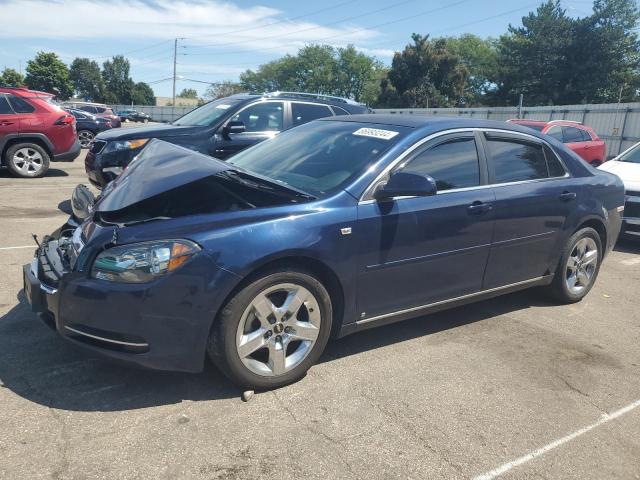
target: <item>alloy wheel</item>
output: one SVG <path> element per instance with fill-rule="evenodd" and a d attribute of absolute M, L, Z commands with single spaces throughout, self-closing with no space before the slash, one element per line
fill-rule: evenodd
<path fill-rule="evenodd" d="M 593 280 L 598 263 L 598 252 L 596 243 L 590 236 L 579 239 L 576 243 L 567 261 L 566 270 L 566 284 L 569 291 L 574 294 L 580 294 L 584 289 L 588 288 Z"/>
<path fill-rule="evenodd" d="M 77 136 L 82 148 L 89 148 L 94 138 L 94 134 L 91 132 L 87 130 L 82 130 L 78 132 Z"/>
<path fill-rule="evenodd" d="M 37 175 L 43 167 L 43 163 L 44 163 L 42 155 L 35 149 L 29 147 L 25 147 L 17 150 L 13 155 L 12 162 L 16 169 L 22 174 L 26 176 L 32 176 Z"/>
<path fill-rule="evenodd" d="M 239 323 L 236 338 L 236 352 L 243 363 L 252 373 L 262 376 L 280 376 L 292 370 L 302 363 L 312 350 L 318 337 L 322 320 L 318 301 L 312 293 L 301 285 L 290 283 L 281 283 L 263 290 L 253 299 L 245 310 Z"/>

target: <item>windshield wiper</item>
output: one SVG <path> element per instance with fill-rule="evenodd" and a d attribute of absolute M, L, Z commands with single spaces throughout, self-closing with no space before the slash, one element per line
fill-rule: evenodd
<path fill-rule="evenodd" d="M 288 196 L 292 196 L 309 200 L 314 200 L 318 198 L 283 182 L 268 178 L 264 178 L 256 174 L 244 170 L 234 166 L 234 170 L 222 171 L 219 175 L 236 182 L 249 187 L 268 191 L 276 195 L 281 195 L 286 192 Z"/>

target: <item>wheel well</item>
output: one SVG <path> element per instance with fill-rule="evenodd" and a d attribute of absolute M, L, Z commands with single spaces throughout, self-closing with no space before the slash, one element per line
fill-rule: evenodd
<path fill-rule="evenodd" d="M 242 280 L 229 294 L 222 305 L 224 306 L 234 295 L 248 284 L 267 273 L 276 270 L 284 270 L 288 268 L 297 268 L 312 274 L 320 281 L 327 290 L 331 299 L 332 307 L 332 336 L 336 335 L 342 324 L 344 309 L 344 294 L 342 284 L 332 269 L 319 260 L 310 257 L 298 256 L 293 256 L 275 259 L 262 265 L 253 271 Z"/>
<path fill-rule="evenodd" d="M 32 143 L 37 145 L 44 149 L 48 156 L 52 159 L 52 153 L 46 143 L 41 140 L 37 138 L 25 137 L 20 137 L 16 138 L 13 138 L 7 141 L 2 150 L 0 154 L 0 162 L 4 165 L 6 151 L 13 145 L 20 143 Z"/>
<path fill-rule="evenodd" d="M 603 222 L 599 220 L 595 219 L 591 219 L 582 223 L 576 230 L 577 231 L 583 228 L 588 227 L 593 228 L 598 233 L 601 240 L 603 251 L 606 251 L 607 245 L 607 233 L 606 228 Z"/>

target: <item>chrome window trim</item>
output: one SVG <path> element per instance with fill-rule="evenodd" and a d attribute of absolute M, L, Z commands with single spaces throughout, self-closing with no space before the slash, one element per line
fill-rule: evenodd
<path fill-rule="evenodd" d="M 443 131 L 432 134 L 422 139 L 415 143 L 395 159 L 377 175 L 375 179 L 369 184 L 360 198 L 358 204 L 360 205 L 373 203 L 377 200 L 370 198 L 378 182 L 399 164 L 403 160 L 421 146 L 430 141 L 441 136 L 459 133 L 491 132 L 509 134 L 523 137 L 530 140 L 547 145 L 556 157 L 562 166 L 565 172 L 564 176 L 508 182 L 481 185 L 469 187 L 447 190 L 435 193 L 438 195 L 490 188 L 550 181 L 572 177 L 571 176 L 565 164 L 555 151 L 552 146 L 542 139 L 529 134 L 509 130 L 505 130 L 494 128 L 474 128 L 462 128 Z M 394 197 L 392 200 L 412 198 L 417 198 L 409 195 L 409 197 Z"/>

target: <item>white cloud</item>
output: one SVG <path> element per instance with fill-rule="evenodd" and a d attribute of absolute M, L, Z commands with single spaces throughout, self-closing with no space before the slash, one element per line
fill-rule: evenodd
<path fill-rule="evenodd" d="M 190 47 L 180 52 L 200 53 L 234 51 L 271 51 L 275 54 L 293 52 L 302 45 L 329 37 L 326 42 L 360 42 L 377 36 L 378 32 L 356 26 L 326 27 L 307 21 L 281 21 L 287 18 L 278 10 L 264 6 L 243 7 L 218 0 L 136 0 L 132 1 L 64 0 L 54 2 L 46 0 L 9 0 L 2 3 L 2 26 L 0 38 L 36 38 L 58 40 L 104 39 L 105 41 L 126 39 L 131 41 L 130 50 L 144 47 L 156 41 L 178 37 L 187 37 L 182 43 Z M 144 58 L 145 54 L 141 52 L 140 57 Z"/>

